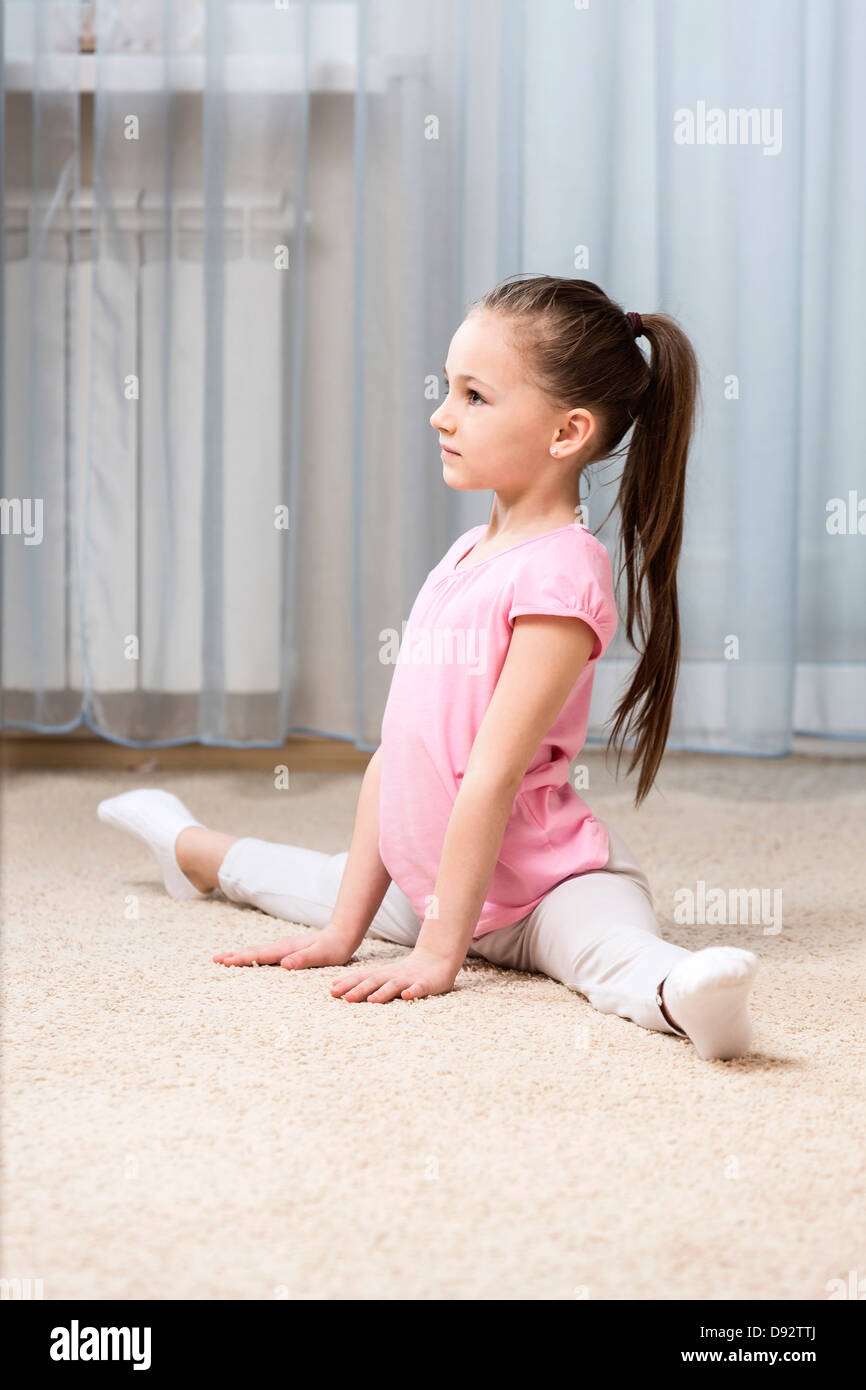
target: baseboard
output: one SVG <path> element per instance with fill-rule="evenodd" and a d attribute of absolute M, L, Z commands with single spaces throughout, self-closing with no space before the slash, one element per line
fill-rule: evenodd
<path fill-rule="evenodd" d="M 128 748 L 76 730 L 63 735 L 37 735 L 10 729 L 0 734 L 0 765 L 3 769 L 24 768 L 114 768 L 132 771 L 185 768 L 194 769 L 234 768 L 269 771 L 283 764 L 291 770 L 364 771 L 371 756 L 347 741 L 309 736 L 291 736 L 282 748 L 248 749 L 223 748 L 192 744 L 153 749 Z"/>

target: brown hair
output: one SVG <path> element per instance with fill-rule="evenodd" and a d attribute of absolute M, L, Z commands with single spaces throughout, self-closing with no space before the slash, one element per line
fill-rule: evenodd
<path fill-rule="evenodd" d="M 635 744 L 627 774 L 641 763 L 635 805 L 639 806 L 651 788 L 665 750 L 670 725 L 680 657 L 680 629 L 676 575 L 683 533 L 686 467 L 699 391 L 699 369 L 693 346 L 674 318 L 664 314 L 642 314 L 643 332 L 651 347 L 650 362 L 644 357 L 625 312 L 592 281 L 538 275 L 502 280 L 472 305 L 468 313 L 494 311 L 512 321 L 516 344 L 532 380 L 561 409 L 589 409 L 597 418 L 589 455 L 580 458 L 575 480 L 578 499 L 581 476 L 588 463 L 610 458 L 628 429 L 634 425 L 616 499 L 621 514 L 621 540 L 627 584 L 626 635 L 640 657 L 629 687 L 616 708 L 609 745 L 618 746 L 617 776 L 625 737 L 634 736 Z M 640 634 L 641 650 L 634 640 L 635 620 Z"/>

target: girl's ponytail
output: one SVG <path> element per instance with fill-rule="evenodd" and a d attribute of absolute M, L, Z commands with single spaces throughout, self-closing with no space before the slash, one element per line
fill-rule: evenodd
<path fill-rule="evenodd" d="M 617 769 L 626 737 L 634 736 L 635 744 L 628 772 L 641 763 L 635 803 L 639 806 L 651 788 L 665 750 L 671 719 L 680 658 L 680 628 L 676 572 L 683 536 L 686 466 L 694 425 L 699 376 L 696 357 L 691 343 L 675 321 L 664 314 L 642 316 L 643 335 L 651 342 L 650 379 L 638 403 L 635 422 L 618 493 L 627 595 L 625 634 L 633 647 L 635 623 L 640 635 L 640 657 L 629 686 L 615 712 L 611 743 L 618 748 Z"/>

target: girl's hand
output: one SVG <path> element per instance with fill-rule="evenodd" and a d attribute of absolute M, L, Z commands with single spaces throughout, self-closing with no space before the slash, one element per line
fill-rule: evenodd
<path fill-rule="evenodd" d="M 405 957 L 378 967 L 362 967 L 338 978 L 331 986 L 332 996 L 342 997 L 350 1002 L 390 1002 L 398 996 L 407 1000 L 448 992 L 452 989 L 458 970 L 450 963 L 439 957 L 424 953 L 416 948 Z"/>
<path fill-rule="evenodd" d="M 291 937 L 270 944 L 243 950 L 219 952 L 211 958 L 215 962 L 230 966 L 273 965 L 278 964 L 287 969 L 298 969 L 346 964 L 354 954 L 354 945 L 329 924 L 314 937 Z"/>

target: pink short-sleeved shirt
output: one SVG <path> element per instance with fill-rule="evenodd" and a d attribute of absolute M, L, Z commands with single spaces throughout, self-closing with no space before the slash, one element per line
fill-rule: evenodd
<path fill-rule="evenodd" d="M 458 572 L 453 568 L 482 538 L 488 529 L 485 523 L 462 534 L 426 578 L 406 621 L 382 722 L 379 853 L 387 870 L 422 919 L 432 902 L 447 825 L 472 747 L 502 669 L 517 614 L 554 614 L 579 617 L 597 634 L 592 653 L 558 716 L 536 752 L 518 790 L 473 939 L 519 920 L 534 908 L 553 886 L 574 874 L 604 867 L 609 853 L 607 826 L 594 815 L 569 782 L 569 763 L 580 752 L 586 736 L 595 666 L 612 639 L 618 623 L 610 559 L 604 544 L 580 524 L 570 524 L 517 543 Z"/>

